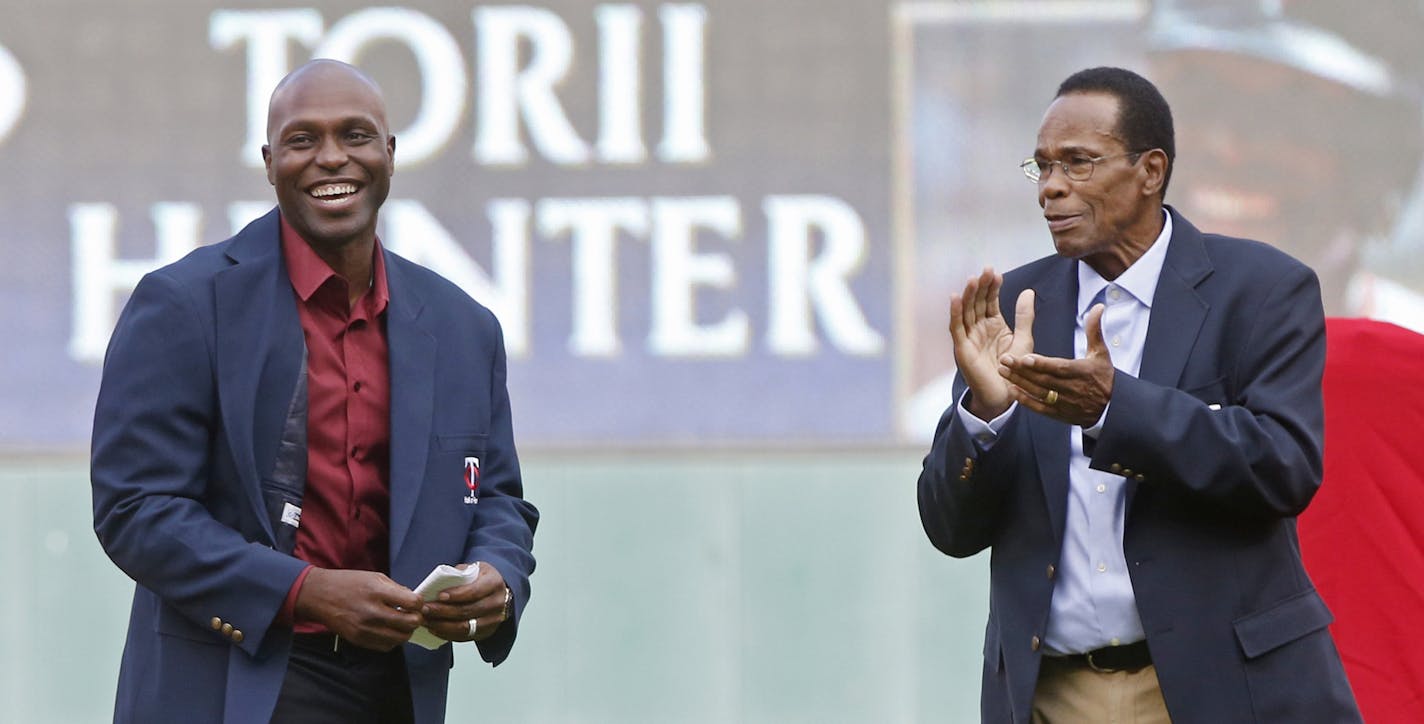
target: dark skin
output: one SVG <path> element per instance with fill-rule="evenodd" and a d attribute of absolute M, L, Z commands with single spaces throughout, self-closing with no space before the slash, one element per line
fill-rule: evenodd
<path fill-rule="evenodd" d="M 1074 425 L 1088 427 L 1098 422 L 1111 399 L 1115 371 L 1100 327 L 1104 306 L 1096 305 L 1085 317 L 1087 348 L 1083 359 L 1069 359 L 1033 354 L 1034 292 L 1026 289 L 1016 301 L 1016 329 L 1011 329 L 1000 312 L 998 299 L 1003 277 L 988 268 L 968 281 L 962 294 L 951 297 L 950 330 L 957 364 L 971 392 L 968 411 L 984 421 L 1005 413 L 1015 401 L 1037 413 Z M 1162 229 L 1162 188 L 1169 163 L 1164 152 L 1154 148 L 1136 156 L 1112 158 L 1098 163 L 1088 181 L 1069 180 L 1059 166 L 1051 166 L 1038 185 L 1038 197 L 1059 255 L 1082 260 L 1107 280 L 1116 279 L 1151 246 Z M 1040 127 L 1035 157 L 1042 161 L 1061 161 L 1076 157 L 1114 156 L 1139 149 L 1125 148 L 1117 130 L 1118 100 L 1102 93 L 1071 93 L 1052 102 Z"/>
<path fill-rule="evenodd" d="M 377 212 L 388 195 L 396 140 L 387 130 L 385 102 L 375 82 L 354 67 L 334 61 L 317 59 L 295 70 L 278 85 L 269 104 L 268 142 L 262 149 L 269 181 L 275 187 L 281 214 L 328 265 L 348 282 L 352 306 L 370 287 L 376 239 Z M 428 604 L 409 589 L 380 572 L 313 568 L 298 592 L 295 614 L 298 620 L 319 622 L 336 634 L 361 647 L 385 651 L 405 643 L 420 625 L 449 641 L 479 641 L 493 635 L 504 620 L 506 585 L 498 570 L 484 563 L 475 582 L 446 590 Z M 476 635 L 470 636 L 470 620 L 476 620 Z"/>

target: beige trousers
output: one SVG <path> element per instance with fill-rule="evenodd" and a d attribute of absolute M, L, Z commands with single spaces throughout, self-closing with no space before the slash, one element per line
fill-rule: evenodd
<path fill-rule="evenodd" d="M 1171 724 L 1154 667 L 1150 665 L 1138 671 L 1102 673 L 1087 667 L 1043 656 L 1033 701 L 1032 724 Z"/>

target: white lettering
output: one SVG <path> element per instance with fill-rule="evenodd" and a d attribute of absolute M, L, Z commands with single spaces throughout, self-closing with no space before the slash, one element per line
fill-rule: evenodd
<path fill-rule="evenodd" d="M 354 64 L 363 49 L 374 41 L 393 40 L 405 44 L 414 56 L 421 78 L 421 101 L 415 117 L 408 127 L 396 133 L 399 141 L 397 158 L 402 166 L 418 164 L 438 154 L 451 138 L 464 114 L 467 82 L 463 57 L 457 43 L 442 25 L 427 15 L 407 8 L 375 7 L 353 13 L 332 26 L 324 40 L 315 50 L 314 57 L 326 57 Z"/>
<path fill-rule="evenodd" d="M 546 158 L 560 165 L 582 165 L 590 159 L 589 149 L 574 131 L 554 91 L 569 71 L 573 53 L 573 44 L 568 28 L 556 14 L 546 9 L 523 6 L 477 7 L 473 12 L 477 33 L 478 57 L 478 115 L 474 157 L 481 164 L 521 165 L 528 160 L 528 153 L 520 137 L 519 120 L 521 113 L 528 126 L 531 141 Z M 517 68 L 523 40 L 528 40 L 528 65 L 522 72 Z"/>
<path fill-rule="evenodd" d="M 507 352 L 512 357 L 522 357 L 529 351 L 529 202 L 518 199 L 496 199 L 489 202 L 487 212 L 494 230 L 492 248 L 493 280 L 420 202 L 409 200 L 390 200 L 382 208 L 381 217 L 385 230 L 383 241 L 393 251 L 444 276 L 493 312 L 503 327 Z"/>
<path fill-rule="evenodd" d="M 762 206 L 768 219 L 770 299 L 768 345 L 776 353 L 789 356 L 813 354 L 819 346 L 810 321 L 813 306 L 828 339 L 840 349 L 853 354 L 869 356 L 881 353 L 885 341 L 867 322 L 850 289 L 849 280 L 866 260 L 865 230 L 855 210 L 840 199 L 823 196 L 774 196 L 766 198 Z M 823 249 L 817 259 L 810 259 L 813 231 L 820 231 Z"/>
<path fill-rule="evenodd" d="M 649 222 L 647 204 L 640 199 L 624 198 L 548 200 L 540 202 L 538 212 L 540 233 L 546 237 L 554 237 L 570 231 L 572 251 L 573 282 L 572 309 L 573 321 L 569 349 L 576 356 L 607 357 L 618 355 L 621 347 L 617 329 L 617 309 L 616 239 L 620 229 L 641 237 L 646 237 Z"/>
<path fill-rule="evenodd" d="M 659 14 L 663 27 L 664 77 L 663 81 L 664 111 L 663 137 L 658 147 L 658 157 L 666 163 L 699 163 L 707 160 L 710 155 L 705 126 L 705 105 L 704 38 L 708 12 L 702 4 L 668 4 L 660 7 Z"/>
<path fill-rule="evenodd" d="M 648 345 L 653 354 L 672 356 L 733 356 L 746 353 L 749 324 L 745 311 L 733 308 L 719 323 L 698 325 L 694 303 L 696 288 L 700 286 L 727 289 L 735 284 L 735 270 L 728 255 L 695 252 L 695 239 L 698 228 L 710 229 L 730 240 L 736 240 L 741 234 L 740 210 L 735 198 L 721 196 L 696 198 L 658 198 L 653 201 L 654 233 L 652 243 L 652 325 Z"/>
<path fill-rule="evenodd" d="M 641 11 L 633 5 L 602 5 L 595 11 L 600 33 L 599 96 L 599 134 L 597 149 L 600 160 L 609 163 L 639 164 L 646 160 L 647 152 L 641 137 L 640 80 L 640 41 Z"/>
<path fill-rule="evenodd" d="M 4 46 L 0 46 L 0 142 L 2 142 L 18 123 L 27 102 L 27 88 L 26 79 L 23 69 L 14 57 Z"/>
<path fill-rule="evenodd" d="M 250 167 L 264 167 L 260 149 L 266 142 L 266 118 L 270 94 L 277 84 L 289 71 L 288 45 L 293 39 L 309 46 L 315 44 L 322 34 L 323 21 L 320 13 L 313 9 L 293 9 L 289 10 L 259 10 L 253 11 L 217 10 L 210 17 L 209 43 L 216 49 L 225 50 L 244 40 L 248 42 L 247 109 L 247 138 L 241 152 L 242 163 Z"/>
<path fill-rule="evenodd" d="M 78 203 L 70 205 L 68 214 L 71 228 L 71 241 L 73 296 L 72 324 L 69 353 L 75 361 L 98 362 L 102 360 L 117 315 L 116 295 L 130 293 L 143 275 L 165 264 L 175 261 L 199 246 L 202 220 L 202 213 L 196 204 L 165 202 L 151 206 L 151 214 L 157 235 L 156 255 L 152 258 L 117 259 L 117 238 L 118 214 L 115 206 L 105 203 Z"/>

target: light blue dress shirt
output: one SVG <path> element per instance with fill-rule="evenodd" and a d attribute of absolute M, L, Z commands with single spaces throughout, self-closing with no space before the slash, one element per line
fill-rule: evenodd
<path fill-rule="evenodd" d="M 1081 653 L 1106 646 L 1132 643 L 1145 639 L 1122 547 L 1125 512 L 1126 478 L 1090 468 L 1083 450 L 1083 435 L 1096 438 L 1107 416 L 1107 410 L 1090 428 L 1070 428 L 1069 488 L 1062 553 L 1056 567 L 1055 584 L 1044 643 L 1050 653 Z M 1115 369 L 1135 377 L 1139 372 L 1154 295 L 1171 235 L 1171 218 L 1165 214 L 1164 228 L 1151 247 L 1113 282 L 1105 280 L 1086 264 L 1078 263 L 1078 291 L 1075 339 L 1075 358 L 1085 357 L 1087 342 L 1084 318 L 1095 302 L 1106 304 L 1101 327 Z M 982 421 L 966 410 L 961 397 L 959 413 L 966 430 L 984 450 L 992 446 L 999 432 L 1018 408 L 1017 404 L 990 422 Z"/>

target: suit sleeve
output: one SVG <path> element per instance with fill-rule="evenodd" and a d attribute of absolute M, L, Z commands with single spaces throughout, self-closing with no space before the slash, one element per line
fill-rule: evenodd
<path fill-rule="evenodd" d="M 1188 392 L 1143 381 L 1119 371 L 1114 381 L 1112 402 L 1092 459 L 1092 467 L 1116 473 L 1113 464 L 1134 471 L 1144 485 L 1179 485 L 1232 513 L 1271 518 L 1293 517 L 1304 510 L 1321 483 L 1324 417 L 1321 385 L 1325 356 L 1324 319 L 1317 277 L 1306 267 L 1294 264 L 1276 280 L 1250 317 L 1241 322 L 1248 333 L 1239 338 L 1243 347 L 1233 370 L 1225 370 L 1229 399 L 1221 399 L 1218 410 Z"/>
<path fill-rule="evenodd" d="M 508 656 L 517 634 L 518 623 L 530 595 L 530 577 L 536 565 L 532 553 L 533 539 L 538 520 L 538 510 L 524 499 L 522 481 L 514 440 L 510 403 L 507 388 L 507 366 L 503 336 L 497 320 L 490 315 L 496 341 L 495 359 L 491 369 L 490 392 L 492 400 L 488 444 L 481 480 L 482 497 L 473 517 L 472 527 L 468 534 L 466 561 L 483 560 L 496 568 L 512 592 L 513 612 L 511 619 L 501 624 L 495 634 L 479 643 L 478 648 L 483 659 L 497 665 Z"/>
<path fill-rule="evenodd" d="M 238 517 L 251 509 L 236 481 L 217 479 L 211 450 L 218 414 L 213 376 L 211 332 L 200 320 L 193 300 L 178 283 L 157 272 L 140 281 L 119 319 L 106 356 L 94 420 L 91 461 L 94 525 L 99 541 L 111 559 L 135 581 L 156 594 L 190 623 L 206 630 L 215 616 L 243 631 L 242 649 L 255 655 L 289 588 L 305 564 L 240 535 Z"/>
<path fill-rule="evenodd" d="M 968 399 L 962 377 L 956 374 L 954 389 L 956 402 L 945 411 L 937 427 L 930 451 L 924 460 L 918 483 L 918 502 L 923 527 L 934 546 L 952 557 L 969 557 L 990 546 L 999 524 L 1003 503 L 1018 458 L 1014 452 L 1018 415 L 1012 416 L 992 447 L 982 451 L 966 430 L 959 413 L 959 401 Z"/>

